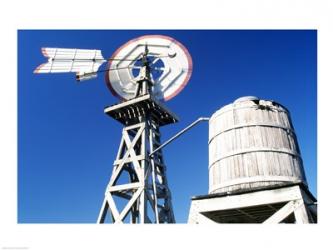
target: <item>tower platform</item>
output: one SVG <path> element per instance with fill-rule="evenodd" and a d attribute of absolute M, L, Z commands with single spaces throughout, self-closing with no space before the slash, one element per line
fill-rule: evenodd
<path fill-rule="evenodd" d="M 140 123 L 142 118 L 149 114 L 154 121 L 158 123 L 159 126 L 162 126 L 178 122 L 179 118 L 164 105 L 149 94 L 147 94 L 142 96 L 119 103 L 105 108 L 103 112 L 121 123 L 126 126 L 128 126 Z"/>

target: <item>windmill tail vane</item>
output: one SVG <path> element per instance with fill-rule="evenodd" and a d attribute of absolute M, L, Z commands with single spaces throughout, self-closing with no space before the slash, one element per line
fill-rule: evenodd
<path fill-rule="evenodd" d="M 100 66 L 106 61 L 102 55 L 101 50 L 76 49 L 54 48 L 41 48 L 42 53 L 48 60 L 47 62 L 40 65 L 35 69 L 34 73 L 38 74 L 43 73 L 66 73 L 71 72 L 76 73 L 76 80 L 81 81 L 86 80 L 97 77 L 97 73 Z"/>

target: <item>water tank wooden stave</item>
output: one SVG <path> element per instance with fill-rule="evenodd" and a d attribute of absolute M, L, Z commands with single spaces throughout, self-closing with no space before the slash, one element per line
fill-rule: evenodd
<path fill-rule="evenodd" d="M 302 182 L 307 185 L 300 153 L 295 132 L 293 128 L 288 110 L 281 105 L 272 101 L 260 100 L 255 97 L 244 97 L 238 99 L 233 103 L 223 107 L 212 115 L 209 122 L 209 194 L 261 188 L 282 184 L 291 183 Z"/>

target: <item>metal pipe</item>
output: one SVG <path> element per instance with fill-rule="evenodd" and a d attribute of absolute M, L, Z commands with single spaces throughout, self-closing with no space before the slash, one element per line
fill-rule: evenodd
<path fill-rule="evenodd" d="M 161 145 L 150 153 L 149 156 L 150 157 L 157 152 L 163 148 L 174 140 L 187 131 L 196 125 L 200 122 L 205 121 L 209 121 L 209 118 L 205 117 L 200 117 L 200 118 L 193 122 L 185 128 L 176 134 Z"/>

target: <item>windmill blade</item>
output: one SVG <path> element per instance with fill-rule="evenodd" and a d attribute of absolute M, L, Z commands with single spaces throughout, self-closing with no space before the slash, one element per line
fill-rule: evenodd
<path fill-rule="evenodd" d="M 41 50 L 43 55 L 48 58 L 48 62 L 42 64 L 35 69 L 34 73 L 38 74 L 43 73 L 61 73 L 74 72 L 77 76 L 77 80 L 86 80 L 91 78 L 96 77 L 96 73 L 101 65 L 106 61 L 103 57 L 100 50 L 71 49 L 59 48 L 42 48 Z M 85 75 L 85 78 L 80 76 Z"/>

